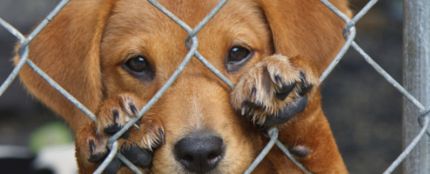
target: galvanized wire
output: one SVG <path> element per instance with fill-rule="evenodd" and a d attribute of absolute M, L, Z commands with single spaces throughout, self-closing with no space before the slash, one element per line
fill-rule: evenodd
<path fill-rule="evenodd" d="M 27 58 L 26 62 L 33 70 L 34 71 L 39 74 L 40 78 L 41 77 L 50 85 L 61 94 L 70 102 L 73 104 L 90 119 L 93 121 L 96 121 L 96 116 L 86 107 L 75 98 L 57 83 L 35 64 L 30 60 L 28 59 Z M 118 156 L 121 161 L 125 164 L 133 171 L 135 171 L 135 173 L 139 173 L 139 169 L 128 160 L 122 154 L 118 153 Z M 116 151 L 112 151 L 109 153 L 117 153 Z"/>
<path fill-rule="evenodd" d="M 412 151 L 418 144 L 424 135 L 429 126 L 430 120 L 429 122 L 429 117 L 425 117 L 424 120 L 424 125 L 417 135 L 409 144 L 403 151 L 396 159 L 396 160 L 392 162 L 392 164 L 382 173 L 385 174 L 389 174 L 393 172 L 404 160 Z"/>
<path fill-rule="evenodd" d="M 268 132 L 269 138 L 270 136 L 270 140 L 267 144 L 261 151 L 254 161 L 251 164 L 248 168 L 244 173 L 245 174 L 251 174 L 251 172 L 253 172 L 264 159 L 264 157 L 268 155 L 268 154 L 275 144 L 277 140 L 279 133 L 278 129 L 274 128 L 271 128 Z"/>
<path fill-rule="evenodd" d="M 28 59 L 27 58 L 26 62 L 33 70 L 35 72 L 41 77 L 51 86 L 61 94 L 70 102 L 73 104 L 83 113 L 90 119 L 93 121 L 96 121 L 96 116 L 85 106 L 74 97 L 62 87 L 54 80 L 47 74 L 35 64 L 30 60 Z"/>
<path fill-rule="evenodd" d="M 277 139 L 276 144 L 277 146 L 293 163 L 294 164 L 305 174 L 312 174 L 312 172 L 310 171 L 293 156 L 288 149 L 283 143 L 278 140 Z"/>
<path fill-rule="evenodd" d="M 28 45 L 46 26 L 64 7 L 68 4 L 69 0 L 63 0 L 59 2 L 59 3 L 45 18 L 29 35 L 28 37 L 24 37 L 24 35 L 15 28 L 11 26 L 11 25 L 1 18 L 0 19 L 0 26 L 2 26 L 3 27 L 13 35 L 18 38 L 21 45 L 21 50 L 25 50 L 21 51 L 20 58 L 21 58 L 19 62 L 10 74 L 2 84 L 0 87 L 0 97 L 11 84 L 17 76 L 19 72 L 22 68 L 25 62 L 28 58 L 28 49 L 29 51 Z"/>
<path fill-rule="evenodd" d="M 350 42 L 348 38 L 347 41 L 342 49 L 338 55 L 340 54 L 344 55 L 343 48 L 347 46 L 349 48 L 350 44 L 374 69 L 396 89 L 412 103 L 416 106 L 418 111 L 426 115 L 417 118 L 418 122 L 417 122 L 417 126 L 421 126 L 421 128 L 419 132 L 403 151 L 396 160 L 392 162 L 390 166 L 384 171 L 384 174 L 389 174 L 393 172 L 398 167 L 417 145 L 421 141 L 429 126 L 430 119 L 426 107 L 419 101 L 399 83 L 393 78 L 376 62 L 354 41 Z M 332 4 L 327 0 L 321 0 L 322 3 L 327 6 L 330 10 L 341 18 L 348 24 L 346 28 L 356 28 L 352 26 L 359 21 L 364 15 L 368 13 L 371 9 L 377 2 L 377 0 L 372 0 L 367 3 L 352 19 L 350 19 Z M 326 72 L 324 72 L 322 78 L 320 78 L 320 81 L 324 81 Z M 418 124 L 421 120 L 419 119 L 422 118 L 424 123 L 421 125 Z M 330 68 L 325 71 L 329 72 L 331 71 L 330 66 Z M 430 136 L 430 133 L 427 134 Z M 335 60 L 336 62 L 337 56 Z"/>
<path fill-rule="evenodd" d="M 111 147 L 110 152 L 103 162 L 100 165 L 93 173 L 94 174 L 102 174 L 104 171 L 109 165 L 114 158 L 115 158 L 118 151 L 118 142 L 114 142 Z"/>
<path fill-rule="evenodd" d="M 183 60 L 166 82 L 148 102 L 145 106 L 140 109 L 136 117 L 131 120 L 119 131 L 109 139 L 108 146 L 110 150 L 108 156 L 96 170 L 95 173 L 102 173 L 114 158 L 118 158 L 135 173 L 143 173 L 124 156 L 118 152 L 118 144 L 117 140 L 128 130 L 140 120 L 144 115 L 163 95 L 176 80 L 180 75 L 191 60 L 195 57 L 229 87 L 233 88 L 234 84 L 204 57 L 198 50 L 198 40 L 197 35 L 206 25 L 226 4 L 228 0 L 220 0 L 204 19 L 197 24 L 193 29 L 187 24 L 162 5 L 156 0 L 148 0 L 148 2 L 158 9 L 188 33 L 188 37 L 184 42 L 188 49 L 188 51 Z M 395 161 L 387 168 L 384 174 L 392 173 L 411 152 L 426 133 L 429 135 L 428 129 L 430 124 L 428 109 L 393 78 L 360 47 L 354 40 L 356 36 L 356 29 L 355 24 L 367 14 L 378 1 L 376 0 L 371 0 L 351 19 L 345 14 L 334 6 L 329 0 L 320 0 L 326 7 L 345 22 L 344 32 L 338 34 L 342 34 L 345 38 L 345 42 L 329 65 L 322 74 L 320 78 L 320 84 L 324 81 L 343 58 L 348 50 L 352 47 L 356 51 L 382 76 L 396 89 L 412 103 L 417 107 L 421 114 L 417 126 L 421 126 L 421 130 Z M 25 64 L 31 68 L 50 85 L 74 105 L 90 119 L 96 122 L 96 116 L 87 108 L 69 93 L 47 74 L 28 58 L 29 50 L 29 44 L 46 26 L 67 4 L 70 0 L 61 0 L 57 5 L 37 27 L 26 37 L 14 27 L 0 17 L 0 25 L 13 35 L 20 42 L 21 46 L 19 50 L 20 59 L 12 71 L 0 87 L 0 97 L 7 90 Z M 275 128 L 271 128 L 268 132 L 269 139 L 267 143 L 256 158 L 250 165 L 245 172 L 247 174 L 254 171 L 275 145 L 304 173 L 308 174 L 312 173 L 289 152 L 288 147 L 281 143 L 278 139 L 279 131 Z"/>

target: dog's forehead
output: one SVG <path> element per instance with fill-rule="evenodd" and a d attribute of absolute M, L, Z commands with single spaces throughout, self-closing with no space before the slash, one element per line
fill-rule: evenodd
<path fill-rule="evenodd" d="M 159 26 L 160 29 L 164 28 L 168 25 L 177 25 L 158 9 L 145 0 L 119 0 L 116 4 L 113 10 L 113 15 L 121 19 L 122 23 L 134 23 L 139 22 L 153 28 Z M 192 27 L 196 26 L 205 17 L 213 10 L 220 1 L 221 0 L 159 0 L 160 4 L 171 12 L 188 25 Z M 227 2 L 225 6 L 221 10 L 212 21 L 229 19 L 228 21 L 242 20 L 246 17 L 251 18 L 256 16 L 251 14 L 257 10 L 254 0 L 232 0 Z"/>

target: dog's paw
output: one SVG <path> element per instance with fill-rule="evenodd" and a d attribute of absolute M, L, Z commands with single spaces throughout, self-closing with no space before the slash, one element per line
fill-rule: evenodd
<path fill-rule="evenodd" d="M 109 137 L 117 132 L 132 118 L 136 116 L 138 109 L 143 106 L 143 102 L 142 102 L 131 94 L 122 94 L 104 101 L 98 112 L 95 127 L 94 136 L 87 137 L 87 142 L 88 161 L 98 164 L 105 159 L 109 151 L 107 145 Z M 119 151 L 132 163 L 144 169 L 151 166 L 153 151 L 164 143 L 164 130 L 160 121 L 149 116 L 145 116 L 132 127 L 124 134 L 119 141 Z M 116 173 L 123 165 L 119 159 L 115 158 L 106 169 L 104 173 Z"/>
<path fill-rule="evenodd" d="M 243 116 L 252 121 L 253 124 L 265 128 L 275 126 L 284 123 L 289 120 L 298 113 L 303 111 L 307 105 L 308 101 L 308 94 L 317 81 L 318 80 L 309 74 L 313 74 L 304 69 L 295 66 L 289 58 L 281 55 L 273 55 L 258 63 L 241 77 L 233 90 L 231 94 L 231 102 L 235 110 L 236 110 Z"/>

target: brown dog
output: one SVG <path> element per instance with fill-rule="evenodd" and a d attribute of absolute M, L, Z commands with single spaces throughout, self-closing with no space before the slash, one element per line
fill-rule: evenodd
<path fill-rule="evenodd" d="M 291 149 L 306 168 L 315 173 L 347 173 L 327 121 L 321 108 L 318 78 L 343 43 L 342 29 L 345 24 L 317 0 L 230 0 L 221 10 L 198 34 L 199 42 L 198 50 L 216 67 L 236 84 L 233 91 L 197 60 L 193 59 L 179 78 L 167 92 L 144 117 L 140 122 L 140 129 L 132 127 L 128 135 L 120 140 L 121 152 L 133 163 L 154 173 L 243 173 L 268 140 L 260 131 L 276 125 L 281 131 L 280 140 Z M 94 124 L 28 67 L 24 67 L 20 75 L 23 82 L 30 92 L 49 107 L 62 116 L 74 131 L 76 140 L 76 155 L 81 173 L 91 173 L 104 158 L 107 152 L 106 146 L 108 137 L 120 129 L 154 94 L 166 81 L 182 60 L 187 51 L 184 42 L 188 36 L 185 31 L 145 0 L 72 0 L 65 8 L 31 44 L 30 59 L 98 116 Z M 162 4 L 190 26 L 195 26 L 217 4 L 219 0 L 159 0 Z M 275 147 L 254 173 L 301 173 L 298 169 Z M 128 172 L 117 159 L 109 165 L 107 172 Z M 348 13 L 347 2 L 343 0 L 332 0 L 334 4 L 344 12 Z"/>

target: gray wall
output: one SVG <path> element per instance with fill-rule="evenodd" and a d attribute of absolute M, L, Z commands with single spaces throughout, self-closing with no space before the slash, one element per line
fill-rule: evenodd
<path fill-rule="evenodd" d="M 0 144 L 26 144 L 29 139 L 29 133 L 45 122 L 57 119 L 50 115 L 53 115 L 39 104 L 33 100 L 31 98 L 22 88 L 17 79 L 13 84 L 0 99 Z M 24 33 L 28 33 L 33 27 L 36 24 L 46 15 L 56 2 L 55 0 L 0 0 L 0 16 Z M 2 28 L 0 28 L 0 84 L 12 70 L 11 58 L 16 39 Z"/>

